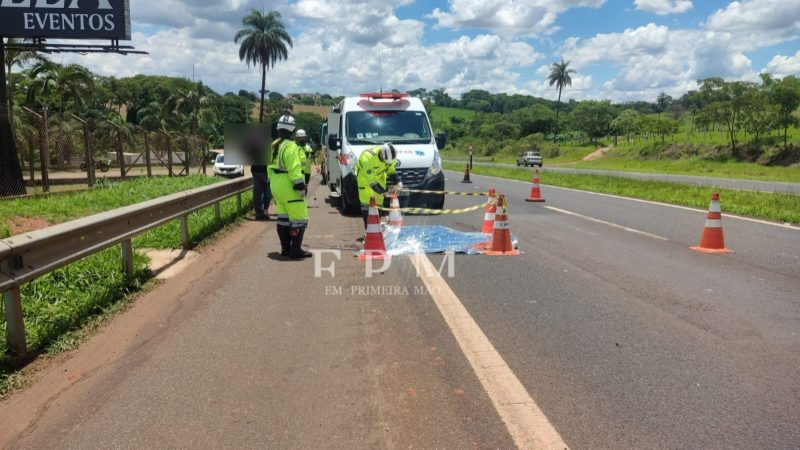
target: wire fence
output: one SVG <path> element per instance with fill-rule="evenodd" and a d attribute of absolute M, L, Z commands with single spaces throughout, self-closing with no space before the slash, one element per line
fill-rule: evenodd
<path fill-rule="evenodd" d="M 73 114 L 62 114 L 24 108 L 16 111 L 17 116 L 10 115 L 11 133 L 16 144 L 18 158 L 27 192 L 31 193 L 81 189 L 91 187 L 101 180 L 116 180 L 146 176 L 183 176 L 195 173 L 207 174 L 210 155 L 208 142 L 201 137 L 184 135 L 178 132 L 162 130 L 148 130 L 123 121 L 101 120 L 80 117 Z M 0 185 L 0 196 L 12 195 Z"/>

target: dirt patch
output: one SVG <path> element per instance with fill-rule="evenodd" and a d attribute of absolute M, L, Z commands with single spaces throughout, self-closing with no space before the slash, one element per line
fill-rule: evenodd
<path fill-rule="evenodd" d="M 583 158 L 582 157 L 582 161 L 591 161 L 596 160 L 602 158 L 605 154 L 606 153 L 614 147 L 612 146 L 608 146 L 610 147 L 604 147 L 597 150 L 587 155 Z"/>
<path fill-rule="evenodd" d="M 49 227 L 54 224 L 42 218 L 34 217 L 14 216 L 8 221 L 7 226 L 11 236 L 25 233 Z"/>

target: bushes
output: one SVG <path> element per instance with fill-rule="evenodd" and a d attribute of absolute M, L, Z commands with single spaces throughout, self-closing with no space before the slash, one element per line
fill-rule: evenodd
<path fill-rule="evenodd" d="M 119 248 L 115 247 L 78 261 L 22 286 L 23 305 L 28 345 L 32 351 L 40 350 L 59 336 L 82 325 L 86 319 L 101 313 L 112 304 L 139 288 L 149 277 L 147 266 L 149 260 L 138 252 L 134 256 L 134 278 L 131 284 L 126 283 L 121 267 Z M 5 317 L 2 315 L 3 339 L 5 339 Z"/>

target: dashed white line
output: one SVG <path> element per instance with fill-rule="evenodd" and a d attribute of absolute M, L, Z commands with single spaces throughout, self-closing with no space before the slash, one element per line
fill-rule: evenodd
<path fill-rule="evenodd" d="M 517 447 L 523 449 L 566 449 L 567 445 L 492 344 L 424 253 L 411 255 L 411 260 L 460 347 L 484 388 Z"/>
<path fill-rule="evenodd" d="M 690 207 L 642 199 L 589 191 L 550 185 L 545 182 L 541 182 L 541 185 L 550 188 L 565 190 L 588 194 L 601 196 L 643 203 L 680 209 L 702 213 L 707 213 L 706 210 Z M 796 231 L 800 231 L 800 227 L 787 223 L 783 223 L 773 222 L 765 220 L 723 213 L 723 217 L 741 220 L 756 223 L 779 227 Z M 526 181 L 509 179 L 505 178 L 488 175 L 481 175 L 475 174 L 479 176 L 526 184 L 530 183 Z"/>
<path fill-rule="evenodd" d="M 621 229 L 629 232 L 638 234 L 660 240 L 667 241 L 670 239 L 657 235 L 621 225 L 573 212 L 550 206 L 545 206 L 545 208 L 561 213 L 578 217 L 594 222 Z"/>

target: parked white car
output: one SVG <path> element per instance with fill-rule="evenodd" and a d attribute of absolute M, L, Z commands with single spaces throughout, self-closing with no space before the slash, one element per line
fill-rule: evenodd
<path fill-rule="evenodd" d="M 221 176 L 230 177 L 230 178 L 242 176 L 244 175 L 244 167 L 241 165 L 228 165 L 224 163 L 224 155 L 219 153 L 216 157 L 213 167 L 213 171 L 214 175 Z"/>

